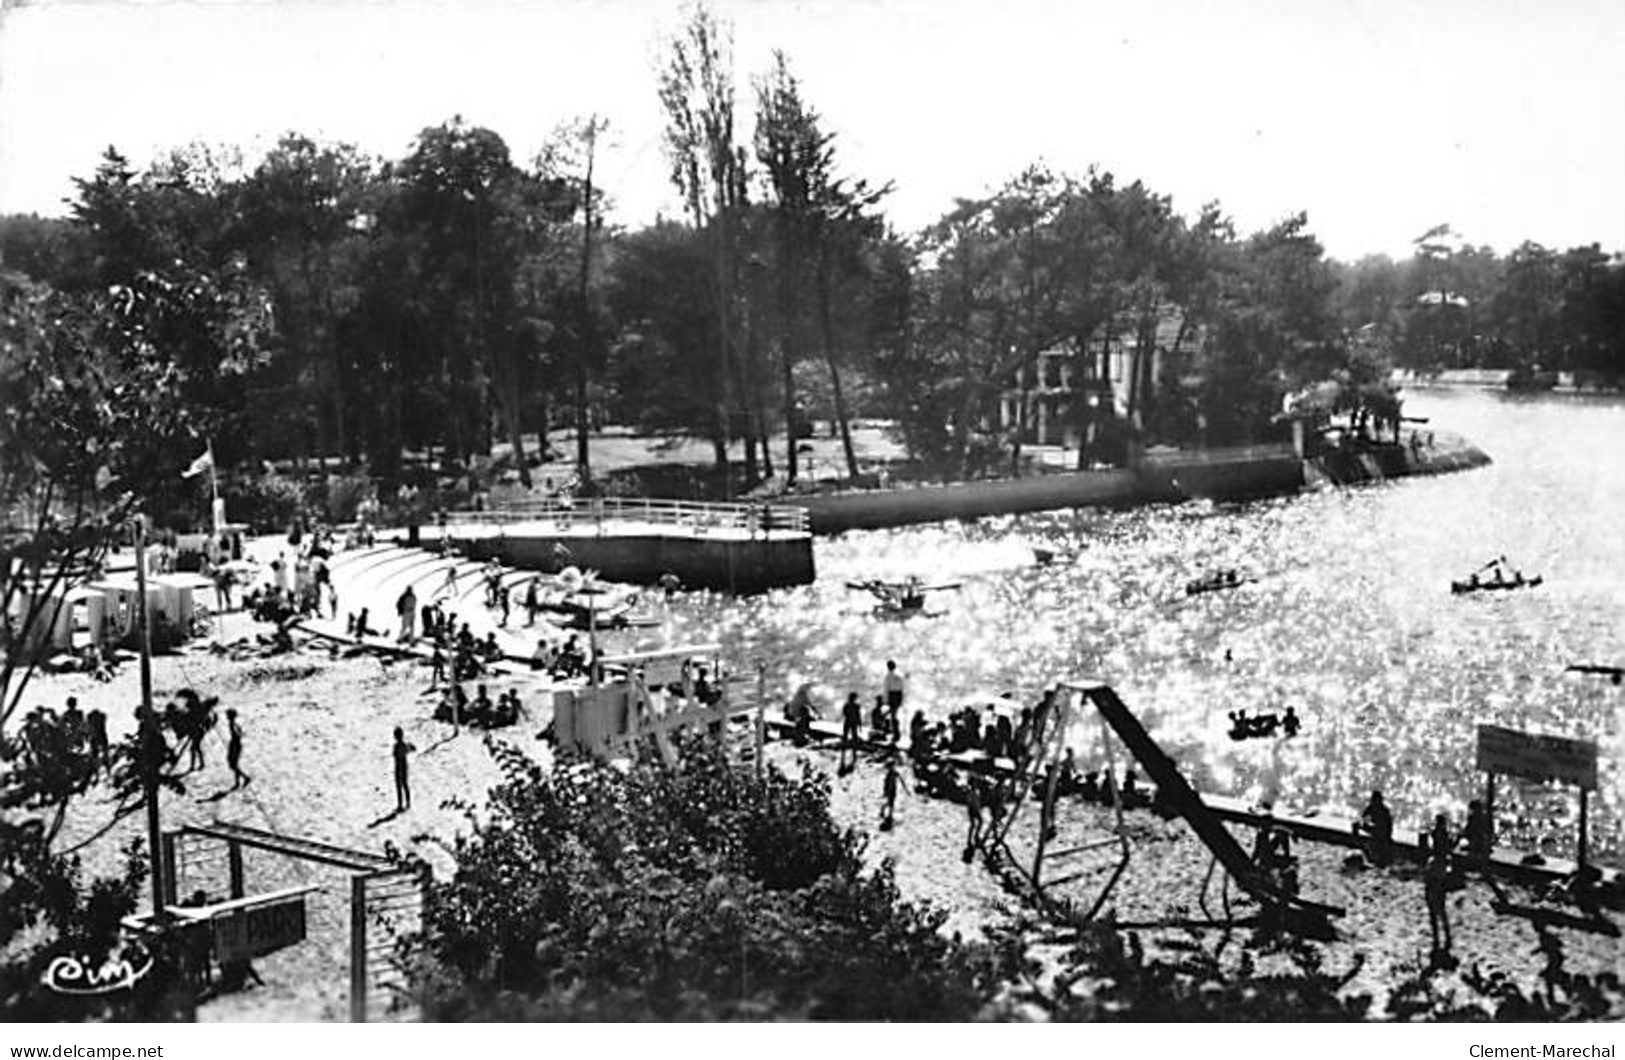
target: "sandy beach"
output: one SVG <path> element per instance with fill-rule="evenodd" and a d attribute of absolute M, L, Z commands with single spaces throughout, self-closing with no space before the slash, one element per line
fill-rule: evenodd
<path fill-rule="evenodd" d="M 153 661 L 154 696 L 160 704 L 182 688 L 193 688 L 237 710 L 245 736 L 243 766 L 253 783 L 232 791 L 221 726 L 208 736 L 206 767 L 186 778 L 186 795 L 162 798 L 165 827 L 225 820 L 378 854 L 389 845 L 424 856 L 442 875 L 452 864 L 441 844 L 467 825 L 461 805 L 478 806 L 499 775 L 481 732 L 434 722 L 428 666 L 369 655 L 350 657 L 317 640 L 279 657 L 236 659 L 219 648 L 268 629 L 239 612 L 226 615 L 219 636 Z M 1014 911 L 1016 902 L 980 863 L 963 863 L 964 808 L 908 792 L 899 801 L 895 831 L 878 831 L 881 767 L 865 760 L 846 776 L 836 774 L 834 752 L 772 744 L 769 760 L 792 770 L 806 762 L 830 774 L 836 819 L 869 833 L 868 858 L 893 860 L 903 894 L 949 911 L 946 929 L 971 936 Z M 198 1014 L 204 1020 L 339 1020 L 347 1018 L 348 883 L 343 872 L 253 852 L 246 863 L 249 892 L 313 885 L 308 940 L 260 962 L 264 984 L 204 1003 Z M 1395 975 L 1425 964 L 1429 937 L 1420 881 L 1408 870 L 1344 872 L 1346 850 L 1298 844 L 1305 895 L 1347 908 L 1338 941 L 1325 946 L 1326 966 L 1339 972 L 1365 961 L 1349 990 L 1381 996 Z M 1112 898 L 1119 920 L 1134 923 L 1197 915 L 1210 857 L 1185 825 L 1131 812 L 1131 862 Z M 1461 966 L 1504 971 L 1532 985 L 1543 963 L 1529 922 L 1494 914 L 1490 886 L 1476 880 L 1450 900 Z M 133 662 L 106 684 L 82 675 L 40 675 L 30 689 L 29 702 L 59 706 L 68 695 L 107 713 L 114 736 L 130 731 L 139 687 Z M 520 690 L 528 717 L 490 737 L 545 760 L 549 749 L 536 735 L 549 718 L 525 676 L 508 680 Z M 1622 967 L 1618 939 L 1559 929 L 1573 971 L 1609 971 Z M 417 750 L 412 757 L 412 809 L 394 816 L 389 739 L 397 724 Z M 111 869 L 123 844 L 145 833 L 141 815 L 132 815 L 83 851 L 91 871 Z M 1058 825 L 1067 839 L 1107 836 L 1109 810 L 1074 803 L 1063 808 Z M 1116 846 L 1083 856 L 1072 869 L 1089 870 L 1068 892 L 1087 901 L 1101 888 L 1117 857 Z M 110 810 L 103 791 L 92 790 L 64 829 L 65 846 L 93 833 Z M 1251 932 L 1241 928 L 1224 943 L 1234 958 Z M 1220 909 L 1220 873 L 1209 892 L 1209 909 Z M 1216 948 L 1224 933 L 1208 929 L 1197 936 Z M 1147 939 L 1191 937 L 1178 930 L 1147 933 Z M 1230 889 L 1232 908 L 1244 915 L 1249 906 Z"/>

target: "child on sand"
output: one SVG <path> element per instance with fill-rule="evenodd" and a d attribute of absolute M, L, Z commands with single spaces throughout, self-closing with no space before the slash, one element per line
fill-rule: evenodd
<path fill-rule="evenodd" d="M 410 808 L 411 800 L 409 781 L 408 755 L 416 750 L 415 746 L 406 741 L 403 729 L 397 725 L 394 730 L 394 740 L 392 751 L 394 770 L 395 791 L 397 800 L 397 812 L 403 812 Z"/>
<path fill-rule="evenodd" d="M 882 813 L 880 827 L 882 831 L 891 831 L 894 825 L 895 805 L 898 792 L 899 778 L 895 757 L 888 756 L 883 780 L 882 803 Z"/>
<path fill-rule="evenodd" d="M 237 713 L 235 709 L 227 709 L 226 714 L 228 729 L 227 763 L 234 777 L 233 790 L 249 784 L 253 778 L 241 770 L 240 765 L 243 748 L 242 731 L 237 722 Z"/>

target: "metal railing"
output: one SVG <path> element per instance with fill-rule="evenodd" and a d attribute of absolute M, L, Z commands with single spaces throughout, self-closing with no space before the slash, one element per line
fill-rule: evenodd
<path fill-rule="evenodd" d="M 808 511 L 798 506 L 757 503 L 717 503 L 649 498 L 585 498 L 564 502 L 552 497 L 509 503 L 499 510 L 451 512 L 444 517 L 448 526 L 472 524 L 503 527 L 518 522 L 548 522 L 561 531 L 589 527 L 603 534 L 605 523 L 634 522 L 669 527 L 698 535 L 720 530 L 742 531 L 753 537 L 765 533 L 809 533 Z"/>

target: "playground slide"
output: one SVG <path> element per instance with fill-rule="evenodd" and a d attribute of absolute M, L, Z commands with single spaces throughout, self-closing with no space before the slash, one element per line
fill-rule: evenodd
<path fill-rule="evenodd" d="M 1110 686 L 1099 684 L 1082 689 L 1082 694 L 1091 701 L 1146 772 L 1166 801 L 1183 817 L 1200 839 L 1243 889 L 1264 905 L 1282 907 L 1323 918 L 1342 915 L 1343 909 L 1304 899 L 1281 890 L 1260 872 L 1217 815 L 1213 813 Z"/>

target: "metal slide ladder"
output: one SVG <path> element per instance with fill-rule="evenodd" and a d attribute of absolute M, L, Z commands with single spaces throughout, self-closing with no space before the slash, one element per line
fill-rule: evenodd
<path fill-rule="evenodd" d="M 1249 857 L 1216 814 L 1211 811 L 1112 688 L 1102 683 L 1068 684 L 1093 704 L 1147 773 L 1159 792 L 1162 802 L 1182 817 L 1242 889 L 1254 898 L 1282 927 L 1307 935 L 1324 935 L 1331 932 L 1330 918 L 1343 915 L 1342 908 L 1308 900 L 1280 889 Z"/>
<path fill-rule="evenodd" d="M 1064 736 L 1074 712 L 1070 702 L 1059 698 L 1041 720 L 1035 752 L 1023 762 L 1012 781 L 1014 788 L 1012 804 L 992 838 L 1004 855 L 1005 863 L 1041 901 L 1051 901 L 1045 889 L 1077 880 L 1093 872 L 1094 868 L 1076 868 L 1056 878 L 1044 878 L 1045 867 L 1079 858 L 1115 844 L 1119 849 L 1119 858 L 1108 880 L 1081 919 L 1093 919 L 1104 905 L 1129 864 L 1131 849 L 1124 823 L 1120 788 L 1113 786 L 1115 824 L 1111 835 L 1084 840 L 1060 849 L 1050 849 L 1061 763 L 1067 752 Z M 1010 833 L 1028 799 L 1036 792 L 1040 806 L 1036 846 L 1029 871 L 1010 845 Z M 1115 772 L 1110 740 L 1105 738 L 1103 723 L 1103 735 L 1109 766 Z"/>

